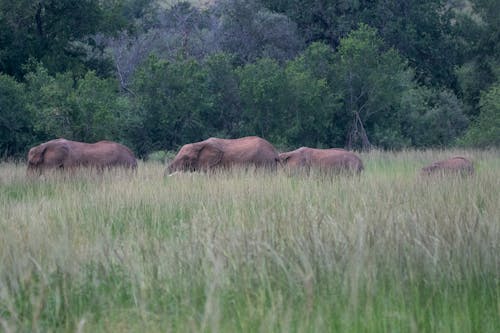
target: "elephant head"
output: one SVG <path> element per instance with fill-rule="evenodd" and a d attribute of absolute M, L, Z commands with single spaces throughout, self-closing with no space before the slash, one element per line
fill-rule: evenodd
<path fill-rule="evenodd" d="M 307 165 L 307 161 L 306 154 L 305 150 L 302 148 L 297 149 L 297 150 L 289 152 L 279 154 L 279 160 L 280 164 L 284 166 L 295 167 L 303 167 Z"/>
<path fill-rule="evenodd" d="M 58 168 L 63 168 L 63 163 L 67 155 L 69 150 L 66 143 L 66 139 L 56 139 L 31 148 L 28 154 L 28 175 L 32 175 L 36 173 L 41 173 L 43 169 Z"/>
<path fill-rule="evenodd" d="M 47 146 L 42 144 L 42 145 L 37 146 L 30 149 L 28 153 L 28 165 L 27 174 L 30 175 L 34 175 L 37 171 L 41 173 L 41 166 L 43 165 L 44 159 L 44 155 L 47 148 Z"/>
<path fill-rule="evenodd" d="M 43 163 L 44 154 L 47 147 L 46 145 L 40 145 L 30 149 L 28 155 L 28 167 L 34 168 L 42 163 Z"/>
<path fill-rule="evenodd" d="M 188 144 L 184 145 L 180 150 L 173 161 L 170 164 L 167 169 L 168 174 L 171 174 L 177 171 L 186 171 L 207 170 L 218 165 L 221 161 L 224 154 L 223 150 L 215 140 L 206 140 L 201 142 Z"/>

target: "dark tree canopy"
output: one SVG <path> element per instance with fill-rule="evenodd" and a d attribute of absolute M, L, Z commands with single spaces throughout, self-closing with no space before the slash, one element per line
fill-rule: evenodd
<path fill-rule="evenodd" d="M 0 0 L 0 43 L 2 50 L 0 54 L 0 72 L 20 78 L 25 74 L 25 64 L 29 61 L 40 61 L 53 73 L 71 70 L 76 74 L 81 74 L 90 68 L 108 74 L 109 66 L 104 59 L 99 59 L 102 52 L 92 35 L 99 33 L 109 33 L 122 27 L 124 22 L 119 18 L 112 22 L 111 8 L 105 8 L 99 0 L 41 0 L 37 1 L 27 0 Z"/>
<path fill-rule="evenodd" d="M 207 2 L 146 0 L 36 0 L 0 0 L 0 157 L 23 156 L 31 145 L 60 136 L 86 141 L 109 139 L 127 143 L 140 157 L 159 150 L 174 150 L 185 143 L 213 136 L 233 138 L 246 135 L 261 135 L 283 149 L 302 146 L 399 149 L 407 147 L 445 147 L 463 145 L 486 147 L 499 145 L 498 118 L 498 89 L 500 74 L 500 2 L 493 0 L 341 0 L 216 0 Z"/>

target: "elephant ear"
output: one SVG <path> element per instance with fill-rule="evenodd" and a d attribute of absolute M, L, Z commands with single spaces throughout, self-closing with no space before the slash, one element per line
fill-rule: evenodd
<path fill-rule="evenodd" d="M 287 163 L 291 156 L 289 155 L 291 154 L 283 153 L 279 155 L 279 159 L 278 159 L 281 164 L 287 164 Z"/>
<path fill-rule="evenodd" d="M 311 162 L 312 158 L 311 153 L 307 152 L 308 153 L 305 153 L 300 156 L 299 165 L 303 167 L 309 167 L 311 166 Z"/>
<path fill-rule="evenodd" d="M 29 158 L 29 163 L 33 165 L 38 165 L 44 162 L 44 155 L 47 148 L 47 145 L 44 144 L 33 148 L 30 150 L 28 158 Z"/>
<path fill-rule="evenodd" d="M 219 145 L 215 143 L 206 143 L 200 150 L 198 157 L 199 165 L 201 169 L 207 169 L 207 170 L 216 166 L 221 162 L 223 155 L 223 151 Z"/>

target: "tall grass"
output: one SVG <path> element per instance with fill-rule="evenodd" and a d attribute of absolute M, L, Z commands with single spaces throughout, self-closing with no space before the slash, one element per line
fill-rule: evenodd
<path fill-rule="evenodd" d="M 68 331 L 91 332 L 130 331 L 198 331 L 219 332 L 252 331 L 315 332 L 319 331 L 500 332 L 500 156 L 498 151 L 407 151 L 398 153 L 376 152 L 362 155 L 366 169 L 360 177 L 290 176 L 282 172 L 271 174 L 259 171 L 210 174 L 186 174 L 175 177 L 163 177 L 164 166 L 154 163 L 140 164 L 136 174 L 119 171 L 96 174 L 85 171 L 72 176 L 48 175 L 38 179 L 26 179 L 24 165 L 0 164 L 0 331 Z M 418 176 L 418 169 L 431 161 L 456 154 L 464 154 L 474 160 L 477 171 L 473 178 L 437 177 L 425 179 Z"/>

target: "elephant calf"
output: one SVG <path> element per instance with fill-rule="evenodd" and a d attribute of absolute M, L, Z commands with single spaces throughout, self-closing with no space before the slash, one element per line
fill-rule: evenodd
<path fill-rule="evenodd" d="M 113 167 L 136 168 L 137 162 L 132 151 L 127 147 L 115 142 L 107 141 L 102 141 L 91 144 L 67 140 L 62 138 L 46 142 L 30 149 L 28 156 L 28 174 L 41 173 L 45 170 L 52 169 L 60 169 L 65 170 L 80 167 L 92 167 L 98 169 Z"/>
<path fill-rule="evenodd" d="M 437 174 L 452 174 L 471 175 L 474 173 L 474 169 L 473 165 L 471 161 L 463 157 L 458 156 L 452 158 L 435 162 L 430 165 L 425 167 L 421 169 L 421 174 L 425 176 Z"/>
<path fill-rule="evenodd" d="M 174 159 L 167 167 L 167 173 L 171 174 L 178 171 L 207 171 L 219 168 L 228 168 L 234 166 L 252 166 L 276 169 L 279 157 L 277 152 L 271 143 L 257 136 L 251 136 L 235 139 L 228 139 L 212 138 L 199 142 L 187 144 L 182 147 Z"/>
<path fill-rule="evenodd" d="M 359 174 L 364 168 L 361 159 L 353 153 L 342 149 L 318 149 L 306 147 L 302 147 L 293 151 L 282 153 L 279 156 L 281 164 L 289 168 L 298 169 L 305 169 L 308 173 L 311 168 L 316 168 L 323 172 L 335 172 L 333 173 L 343 172 Z"/>

